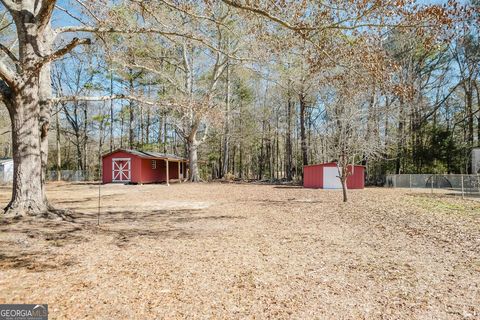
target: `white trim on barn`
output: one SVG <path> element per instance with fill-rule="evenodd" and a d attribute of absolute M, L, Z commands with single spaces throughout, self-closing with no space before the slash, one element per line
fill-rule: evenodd
<path fill-rule="evenodd" d="M 115 182 L 130 182 L 131 180 L 131 158 L 112 158 L 112 181 Z M 125 163 L 121 163 L 125 161 Z"/>

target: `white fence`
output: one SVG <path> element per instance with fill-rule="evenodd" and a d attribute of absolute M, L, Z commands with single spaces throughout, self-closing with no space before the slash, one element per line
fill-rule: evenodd
<path fill-rule="evenodd" d="M 385 185 L 386 187 L 401 188 L 425 188 L 433 190 L 436 189 L 450 190 L 452 193 L 464 196 L 480 196 L 480 174 L 469 174 L 471 175 L 463 174 L 398 174 L 394 175 L 387 175 Z"/>

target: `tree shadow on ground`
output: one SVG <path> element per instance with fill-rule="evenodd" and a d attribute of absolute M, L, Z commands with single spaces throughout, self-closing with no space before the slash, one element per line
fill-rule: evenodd
<path fill-rule="evenodd" d="M 95 240 L 97 238 L 107 237 L 107 242 L 120 248 L 130 245 L 134 245 L 136 240 L 140 238 L 146 238 L 154 240 L 192 238 L 201 236 L 202 228 L 192 228 L 192 222 L 205 223 L 212 220 L 231 220 L 244 218 L 240 217 L 221 215 L 206 215 L 202 209 L 179 209 L 175 210 L 127 211 L 112 211 L 102 212 L 99 218 L 96 214 L 88 214 L 76 211 L 70 213 L 71 221 L 29 217 L 25 217 L 18 219 L 8 218 L 0 219 L 0 269 L 23 268 L 38 272 L 69 267 L 78 263 L 79 258 L 69 254 L 67 250 L 61 248 L 70 245 L 78 245 Z"/>

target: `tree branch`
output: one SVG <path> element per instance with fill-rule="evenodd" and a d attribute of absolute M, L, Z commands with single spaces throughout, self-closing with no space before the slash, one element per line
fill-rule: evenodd
<path fill-rule="evenodd" d="M 152 101 L 145 100 L 140 97 L 136 97 L 131 95 L 119 94 L 109 96 L 79 96 L 75 95 L 71 96 L 64 96 L 52 98 L 51 102 L 63 102 L 86 101 L 97 101 L 120 100 L 130 100 L 135 101 L 146 104 L 152 106 L 157 104 Z"/>
<path fill-rule="evenodd" d="M 215 47 L 214 45 L 210 44 L 203 39 L 190 33 L 184 33 L 173 31 L 167 31 L 155 28 L 148 28 L 126 29 L 119 29 L 112 27 L 103 27 L 81 26 L 69 26 L 57 28 L 55 31 L 57 35 L 63 33 L 87 32 L 90 33 L 108 33 L 131 34 L 158 34 L 162 35 L 166 37 L 171 36 L 181 38 L 186 38 L 201 44 L 215 52 L 220 52 L 227 56 L 233 60 L 240 61 L 254 61 L 253 59 L 234 56 L 227 54 L 219 48 Z"/>
<path fill-rule="evenodd" d="M 39 64 L 39 66 L 43 65 L 44 64 L 55 60 L 59 58 L 73 50 L 73 49 L 79 45 L 85 44 L 87 45 L 91 44 L 91 40 L 87 38 L 84 39 L 74 38 L 73 37 L 72 41 L 62 48 L 58 50 L 51 54 L 44 57 Z"/>
<path fill-rule="evenodd" d="M 16 56 L 11 52 L 9 48 L 8 48 L 4 45 L 0 43 L 0 50 L 3 51 L 16 65 L 18 62 L 18 60 Z"/>
<path fill-rule="evenodd" d="M 40 1 L 40 6 L 37 12 L 36 16 L 36 20 L 40 22 L 42 26 L 44 26 L 50 21 L 54 8 L 55 8 L 56 0 L 42 0 L 44 1 Z"/>
<path fill-rule="evenodd" d="M 4 80 L 7 85 L 12 89 L 18 85 L 17 81 L 18 81 L 16 73 L 10 69 L 7 65 L 0 61 L 0 78 Z"/>
<path fill-rule="evenodd" d="M 18 11 L 20 8 L 20 6 L 12 0 L 0 0 L 3 5 L 4 5 L 7 10 L 11 12 L 14 11 Z"/>
<path fill-rule="evenodd" d="M 259 8 L 254 7 L 240 4 L 238 1 L 232 0 L 234 1 L 228 0 L 220 0 L 223 2 L 230 6 L 231 6 L 238 9 L 252 12 L 265 17 L 272 21 L 273 21 L 291 30 L 296 31 L 314 30 L 318 28 L 306 27 L 300 27 L 294 26 L 287 22 L 271 14 L 266 11 Z"/>
<path fill-rule="evenodd" d="M 187 37 L 188 35 L 177 32 L 171 31 L 167 31 L 159 29 L 153 28 L 147 28 L 127 29 L 119 29 L 112 27 L 103 27 L 81 26 L 68 26 L 64 27 L 60 27 L 55 30 L 57 34 L 64 33 L 79 32 L 102 33 L 117 33 L 130 34 L 151 33 L 167 35 Z"/>
<path fill-rule="evenodd" d="M 183 88 L 173 79 L 167 76 L 166 75 L 165 73 L 151 67 L 150 67 L 136 63 L 125 63 L 118 59 L 113 59 L 113 61 L 119 64 L 124 67 L 129 68 L 136 68 L 144 70 L 155 74 L 159 76 L 164 80 L 165 80 L 175 87 L 178 90 L 185 94 L 187 94 L 187 93 L 184 88 Z"/>

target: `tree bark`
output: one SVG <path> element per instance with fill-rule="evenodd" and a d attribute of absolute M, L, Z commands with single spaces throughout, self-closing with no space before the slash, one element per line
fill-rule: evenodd
<path fill-rule="evenodd" d="M 133 150 L 135 140 L 134 123 L 134 102 L 131 100 L 129 103 L 129 148 Z M 132 77 L 129 81 L 130 89 L 130 94 L 134 95 L 134 87 L 133 80 Z"/>
<path fill-rule="evenodd" d="M 56 167 L 57 171 L 57 181 L 61 181 L 61 144 L 60 137 L 61 139 L 60 132 L 59 113 L 60 108 L 58 106 L 55 114 L 56 130 L 56 147 L 57 155 L 56 159 L 57 163 Z"/>
<path fill-rule="evenodd" d="M 12 128 L 12 137 L 14 168 L 14 176 L 12 198 L 10 202 L 5 209 L 5 213 L 11 216 L 34 215 L 39 215 L 47 213 L 48 209 L 48 203 L 45 196 L 42 180 L 42 161 L 41 150 L 39 112 L 39 75 L 31 77 L 22 90 L 17 91 L 12 97 L 11 101 L 7 102 L 6 101 L 10 116 Z"/>
<path fill-rule="evenodd" d="M 347 191 L 346 178 L 341 178 L 342 189 L 343 197 L 343 202 L 347 202 L 348 200 Z"/>
<path fill-rule="evenodd" d="M 287 124 L 286 143 L 285 150 L 286 148 L 285 165 L 286 177 L 287 181 L 291 181 L 292 179 L 292 168 L 293 164 L 292 153 L 292 146 L 291 135 L 292 127 L 291 129 L 292 123 L 291 125 L 292 111 L 292 102 L 290 97 L 288 98 L 287 107 Z"/>
<path fill-rule="evenodd" d="M 348 172 L 348 164 L 346 160 L 345 156 L 340 156 L 340 161 L 337 165 L 338 167 L 339 177 L 342 187 L 343 202 L 347 202 L 348 198 L 347 191 L 347 181 L 349 173 Z"/>
<path fill-rule="evenodd" d="M 299 96 L 300 110 L 300 136 L 301 144 L 302 160 L 303 166 L 308 165 L 308 149 L 307 145 L 306 128 L 305 123 L 306 105 L 305 96 L 302 92 Z"/>
<path fill-rule="evenodd" d="M 114 136 L 113 132 L 114 126 L 114 114 L 113 99 L 110 99 L 110 152 L 113 152 L 114 148 Z M 111 68 L 110 73 L 110 95 L 113 96 L 113 71 Z"/>
<path fill-rule="evenodd" d="M 200 182 L 200 179 L 198 167 L 198 148 L 199 144 L 197 140 L 194 138 L 190 139 L 189 139 L 188 143 L 189 149 L 189 163 L 190 173 L 189 180 L 192 182 Z"/>
<path fill-rule="evenodd" d="M 226 108 L 226 114 L 224 131 L 223 148 L 222 171 L 222 178 L 228 173 L 229 155 L 229 129 L 230 122 L 229 124 L 230 118 L 230 68 L 227 64 L 226 71 L 226 96 L 225 100 Z"/>

